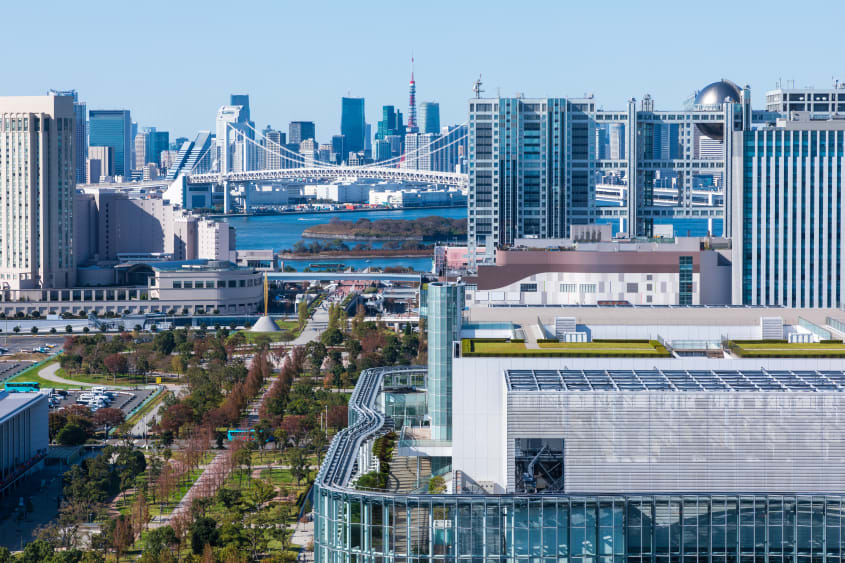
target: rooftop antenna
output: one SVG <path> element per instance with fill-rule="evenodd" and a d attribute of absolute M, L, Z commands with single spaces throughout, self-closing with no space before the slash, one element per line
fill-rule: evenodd
<path fill-rule="evenodd" d="M 480 73 L 478 78 L 475 82 L 473 86 L 473 90 L 476 99 L 479 99 L 484 91 L 482 88 L 482 84 L 481 75 Z"/>

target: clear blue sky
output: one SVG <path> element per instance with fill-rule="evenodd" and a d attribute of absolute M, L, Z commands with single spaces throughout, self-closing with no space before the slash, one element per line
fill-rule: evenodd
<path fill-rule="evenodd" d="M 600 106 L 621 109 L 628 98 L 651 93 L 658 109 L 678 109 L 689 93 L 723 76 L 752 87 L 755 107 L 761 107 L 765 90 L 774 87 L 778 78 L 794 79 L 796 85 L 830 86 L 833 76 L 845 80 L 845 50 L 841 39 L 845 1 L 790 2 L 772 1 L 651 2 L 485 1 L 286 1 L 146 0 L 142 2 L 8 0 L 3 7 L 4 56 L 0 95 L 37 95 L 50 88 L 77 89 L 90 108 L 129 108 L 139 125 L 169 130 L 172 136 L 192 136 L 197 130 L 213 128 L 216 109 L 228 101 L 228 93 L 250 93 L 252 117 L 259 128 L 269 124 L 286 131 L 290 120 L 316 120 L 318 140 L 325 142 L 340 129 L 340 98 L 348 92 L 366 98 L 367 119 L 374 127 L 384 103 L 407 109 L 410 52 L 416 59 L 417 101 L 440 101 L 442 124 L 464 122 L 473 81 L 482 73 L 486 95 L 571 96 L 594 93 Z"/>

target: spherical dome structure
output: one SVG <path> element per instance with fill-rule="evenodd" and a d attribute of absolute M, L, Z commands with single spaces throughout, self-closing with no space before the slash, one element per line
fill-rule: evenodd
<path fill-rule="evenodd" d="M 719 105 L 726 102 L 740 102 L 741 90 L 736 84 L 723 78 L 722 80 L 712 83 L 703 88 L 695 97 L 695 105 Z M 697 127 L 701 133 L 713 139 L 722 140 L 724 135 L 723 124 L 719 123 L 698 123 Z"/>

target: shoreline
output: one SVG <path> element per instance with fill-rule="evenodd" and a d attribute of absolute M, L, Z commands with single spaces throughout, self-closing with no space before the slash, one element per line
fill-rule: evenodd
<path fill-rule="evenodd" d="M 215 213 L 203 214 L 203 217 L 210 218 L 245 217 L 275 216 L 288 215 L 332 214 L 339 213 L 376 212 L 425 210 L 428 209 L 459 209 L 467 206 L 455 205 L 439 205 L 437 206 L 390 207 L 364 207 L 352 209 L 299 210 L 283 211 L 275 211 L 240 213 Z"/>

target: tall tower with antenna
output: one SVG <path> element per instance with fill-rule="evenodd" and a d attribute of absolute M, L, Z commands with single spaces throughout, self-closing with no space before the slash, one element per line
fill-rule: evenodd
<path fill-rule="evenodd" d="M 416 89 L 414 77 L 414 58 L 412 54 L 411 61 L 411 76 L 409 86 L 409 109 L 407 125 L 407 132 L 411 133 L 415 133 L 419 131 L 417 123 L 416 93 Z"/>

